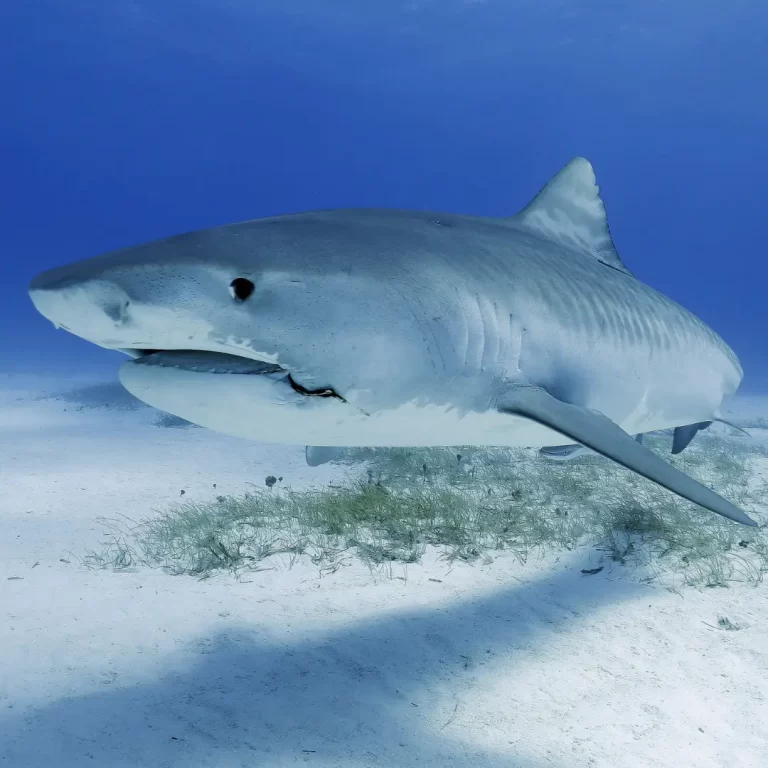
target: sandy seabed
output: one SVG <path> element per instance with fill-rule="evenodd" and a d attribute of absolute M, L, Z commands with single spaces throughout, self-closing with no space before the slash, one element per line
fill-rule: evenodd
<path fill-rule="evenodd" d="M 240 580 L 225 574 L 204 581 L 145 568 L 122 573 L 84 568 L 79 560 L 87 548 L 97 549 L 105 534 L 98 517 L 143 518 L 181 498 L 205 502 L 220 494 L 240 494 L 274 473 L 295 489 L 334 482 L 345 470 L 337 465 L 307 468 L 300 448 L 247 442 L 203 430 L 159 427 L 157 411 L 135 407 L 115 386 L 93 389 L 90 381 L 63 382 L 16 374 L 0 376 L 0 765 L 16 768 L 128 768 L 227 768 L 261 766 L 484 766 L 765 768 L 768 764 L 768 587 L 736 585 L 726 589 L 667 588 L 638 581 L 625 568 L 600 561 L 600 553 L 589 549 L 521 564 L 510 555 L 495 556 L 490 564 L 448 563 L 431 549 L 420 563 L 372 571 L 352 556 L 331 574 L 307 562 L 274 558 Z M 768 402 L 756 397 L 741 402 L 744 413 L 768 415 Z M 82 387 L 92 401 L 39 397 Z M 718 628 L 721 615 L 742 628 L 736 632 Z M 597 576 L 580 574 L 599 563 L 606 566 Z"/>

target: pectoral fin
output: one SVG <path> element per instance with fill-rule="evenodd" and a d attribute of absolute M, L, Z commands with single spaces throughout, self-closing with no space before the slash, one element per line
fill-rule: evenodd
<path fill-rule="evenodd" d="M 345 447 L 313 446 L 306 446 L 305 453 L 306 462 L 310 467 L 318 466 L 331 461 L 342 455 L 345 450 Z"/>
<path fill-rule="evenodd" d="M 645 477 L 675 493 L 718 514 L 745 525 L 758 526 L 755 522 L 737 507 L 658 457 L 629 435 L 602 413 L 558 400 L 543 389 L 536 387 L 515 386 L 502 396 L 497 406 L 499 411 L 525 417 L 551 428 Z"/>

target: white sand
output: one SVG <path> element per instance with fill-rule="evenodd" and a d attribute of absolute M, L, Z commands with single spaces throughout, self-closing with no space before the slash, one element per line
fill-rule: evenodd
<path fill-rule="evenodd" d="M 587 551 L 522 566 L 506 555 L 487 565 L 449 565 L 430 552 L 422 564 L 373 574 L 353 558 L 332 575 L 304 562 L 271 561 L 275 569 L 253 573 L 240 582 L 227 575 L 204 581 L 147 570 L 121 574 L 83 569 L 73 556 L 98 546 L 104 530 L 94 521 L 100 516 L 140 517 L 181 497 L 201 500 L 244 490 L 274 473 L 295 487 L 329 482 L 340 474 L 337 467 L 306 468 L 301 450 L 229 439 L 201 429 L 170 429 L 154 426 L 158 413 L 143 409 L 103 410 L 32 398 L 52 385 L 44 380 L 7 376 L 0 380 L 0 735 L 0 765 L 18 768 L 268 766 L 555 766 L 562 768 L 639 766 L 762 767 L 768 765 L 768 592 L 764 586 L 678 592 L 638 583 L 619 565 L 585 577 L 579 569 L 600 564 L 600 553 Z M 716 630 L 718 615 L 744 627 L 738 631 Z"/>

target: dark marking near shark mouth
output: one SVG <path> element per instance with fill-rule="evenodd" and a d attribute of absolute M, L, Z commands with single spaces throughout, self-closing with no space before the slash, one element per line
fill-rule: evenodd
<path fill-rule="evenodd" d="M 333 397 L 345 402 L 347 401 L 331 388 L 309 389 L 296 382 L 290 372 L 278 365 L 236 355 L 216 352 L 196 350 L 177 350 L 131 349 L 126 351 L 133 357 L 135 365 L 154 366 L 197 372 L 230 375 L 261 375 L 279 373 L 287 373 L 287 380 L 293 390 L 305 396 L 318 397 Z"/>
<path fill-rule="evenodd" d="M 297 383 L 289 372 L 288 376 L 289 382 L 292 388 L 297 392 L 306 396 L 321 397 L 331 397 L 336 398 L 346 403 L 346 400 L 332 389 L 326 388 L 315 390 L 309 390 Z"/>

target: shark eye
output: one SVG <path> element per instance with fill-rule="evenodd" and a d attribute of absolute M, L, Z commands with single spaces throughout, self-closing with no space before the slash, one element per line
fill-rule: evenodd
<path fill-rule="evenodd" d="M 239 278 L 234 279 L 230 285 L 230 293 L 236 301 L 244 301 L 252 295 L 255 287 L 251 281 L 245 278 L 237 277 Z"/>

